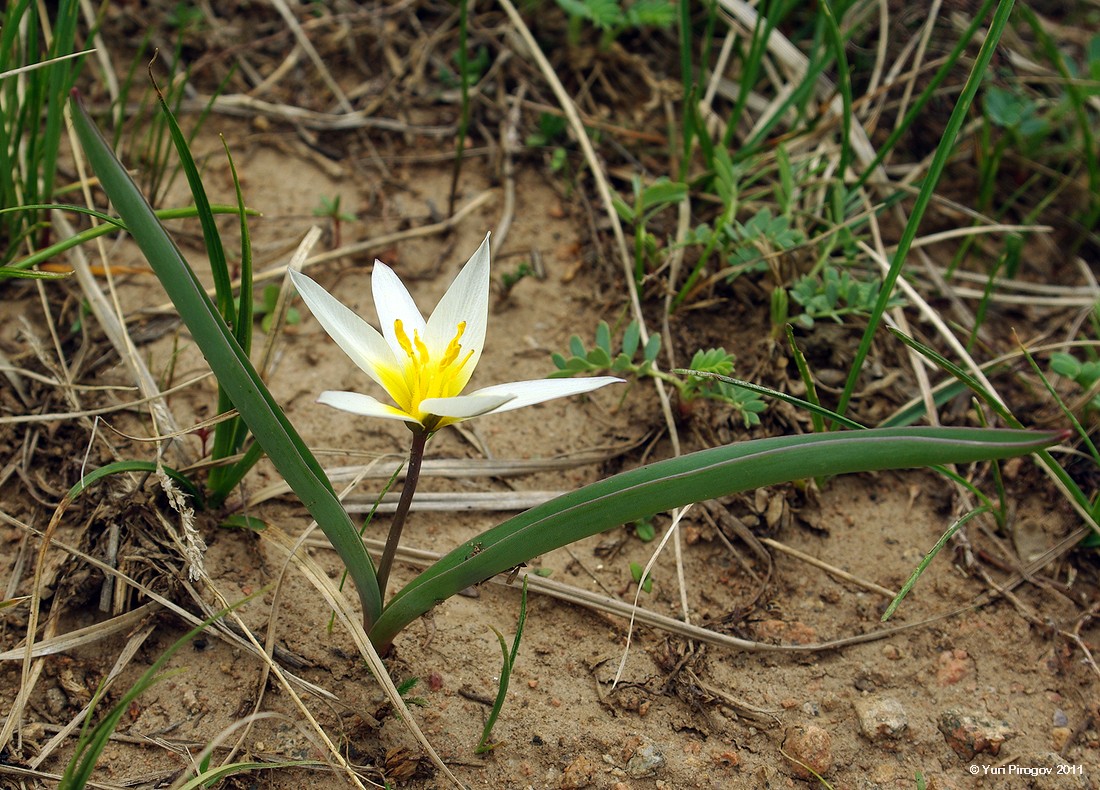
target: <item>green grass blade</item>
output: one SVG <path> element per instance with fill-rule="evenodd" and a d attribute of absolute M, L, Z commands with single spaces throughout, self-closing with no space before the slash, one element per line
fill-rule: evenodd
<path fill-rule="evenodd" d="M 516 632 L 510 652 L 502 634 L 494 628 L 494 633 L 497 637 L 502 651 L 502 666 L 497 694 L 492 708 L 483 728 L 481 739 L 475 749 L 475 753 L 482 754 L 493 750 L 499 744 L 492 744 L 488 742 L 495 724 L 506 700 L 510 680 L 510 676 L 516 660 L 521 642 L 527 614 L 528 578 L 524 575 L 521 593 L 520 610 Z"/>
<path fill-rule="evenodd" d="M 236 307 L 236 322 L 234 334 L 245 356 L 250 356 L 253 333 L 253 278 L 251 241 L 243 195 L 237 170 L 228 145 L 223 138 L 223 145 L 229 165 L 236 195 L 241 239 L 240 288 L 239 297 Z M 208 478 L 208 483 L 212 491 L 212 500 L 218 502 L 223 501 L 262 455 L 260 446 L 253 444 L 242 460 L 228 467 L 213 467 Z M 244 444 L 248 431 L 246 424 L 239 416 L 216 426 L 211 458 L 218 460 L 236 454 Z M 224 405 L 219 397 L 219 410 Z"/>
<path fill-rule="evenodd" d="M 177 790 L 199 790 L 203 788 L 212 787 L 225 778 L 250 771 L 270 771 L 281 768 L 313 766 L 319 767 L 326 766 L 324 762 L 316 760 L 291 760 L 275 762 L 239 762 L 223 765 L 207 770 L 180 786 Z"/>
<path fill-rule="evenodd" d="M 121 719 L 135 699 L 148 688 L 168 676 L 184 670 L 161 674 L 161 669 L 176 652 L 220 618 L 266 591 L 265 588 L 218 612 L 192 629 L 168 648 L 122 696 L 120 700 L 94 728 L 89 727 L 92 713 L 97 702 L 102 699 L 103 689 L 98 690 L 91 703 L 89 712 L 76 746 L 76 750 L 59 782 L 58 790 L 78 790 L 86 786 L 97 761 Z"/>
<path fill-rule="evenodd" d="M 74 128 L 101 183 L 176 306 L 219 381 L 273 463 L 326 534 L 354 579 L 368 626 L 375 621 L 381 609 L 381 599 L 373 565 L 353 525 L 321 467 L 276 402 L 205 293 L 203 287 L 120 162 L 116 158 L 78 100 L 72 102 Z"/>
<path fill-rule="evenodd" d="M 156 462 L 136 459 L 113 462 L 84 475 L 67 493 L 66 498 L 70 500 L 74 500 L 95 483 L 104 478 L 113 475 L 131 472 L 148 473 L 155 473 L 159 467 Z M 171 467 L 161 465 L 160 468 L 186 492 L 195 502 L 198 508 L 202 509 L 205 505 L 202 495 L 193 483 L 185 476 Z"/>
<path fill-rule="evenodd" d="M 1000 0 L 971 72 L 948 121 L 942 138 L 936 150 L 894 254 L 889 270 L 884 278 L 866 330 L 862 338 L 836 409 L 840 413 L 844 413 L 853 394 L 870 348 L 910 249 L 918 233 L 921 221 L 933 197 L 936 186 L 955 148 L 955 142 L 962 127 L 1007 23 L 1014 4 L 1013 0 Z"/>
<path fill-rule="evenodd" d="M 901 589 L 891 602 L 881 618 L 881 622 L 885 622 L 891 617 L 914 586 L 927 567 L 955 533 L 972 518 L 982 513 L 989 512 L 991 508 L 985 507 L 979 507 L 969 512 L 954 522 L 943 534 L 914 570 Z"/>
<path fill-rule="evenodd" d="M 867 427 L 859 423 L 824 407 L 815 401 L 802 399 L 790 394 L 750 382 L 706 371 L 686 369 L 674 369 L 670 372 L 680 375 L 692 376 L 715 379 L 739 388 L 778 399 L 798 408 L 808 411 L 816 419 L 827 418 L 851 429 L 863 429 Z M 818 433 L 822 432 L 823 427 Z"/>
<path fill-rule="evenodd" d="M 1009 425 L 1018 427 L 1022 424 L 999 400 L 968 373 L 930 348 L 896 330 L 891 328 L 891 332 L 906 344 L 945 370 L 969 388 Z M 1047 450 L 1038 450 L 1035 455 L 1058 481 L 1064 490 L 1077 504 L 1082 514 L 1092 514 L 1093 508 L 1088 497 L 1057 460 Z M 1085 516 L 1086 520 L 1100 535 L 1100 531 L 1092 516 Z"/>
<path fill-rule="evenodd" d="M 928 417 L 925 403 L 923 398 L 915 401 L 909 406 L 899 410 L 881 422 L 878 427 L 902 427 L 914 424 Z M 935 406 L 940 407 L 967 391 L 966 383 L 955 380 L 933 388 L 932 395 Z"/>
<path fill-rule="evenodd" d="M 117 230 L 126 230 L 126 224 L 120 219 L 85 207 L 66 204 L 33 204 L 35 205 L 0 209 L 0 214 L 21 211 L 27 208 L 71 211 L 97 217 L 103 224 L 81 231 L 69 238 L 60 241 L 31 255 L 26 256 L 12 263 L 10 267 L 25 270 L 44 262 L 74 247 Z M 188 207 L 156 210 L 155 215 L 162 220 L 189 218 L 197 216 L 197 209 L 192 206 Z M 237 206 L 215 205 L 211 207 L 215 214 L 238 213 Z M 249 210 L 249 215 L 259 215 L 255 210 Z"/>
<path fill-rule="evenodd" d="M 1008 425 L 1015 427 L 1021 427 L 1019 420 L 991 393 L 973 376 L 968 372 L 930 347 L 905 334 L 894 328 L 888 330 L 906 345 L 934 363 L 970 389 L 992 410 Z"/>
<path fill-rule="evenodd" d="M 216 291 L 216 300 L 219 311 L 226 323 L 235 329 L 237 324 L 237 317 L 232 294 L 231 279 L 220 235 L 200 173 L 189 148 L 187 141 L 158 86 L 154 86 L 161 111 L 184 172 L 197 209 L 197 215 L 200 222 Z"/>
<path fill-rule="evenodd" d="M 1057 443 L 1064 432 L 944 428 L 912 428 L 908 429 L 879 429 L 769 438 L 709 449 L 631 470 L 571 492 L 521 514 L 464 543 L 422 573 L 392 599 L 369 635 L 376 645 L 386 645 L 410 622 L 457 592 L 538 555 L 624 523 L 695 502 L 791 480 L 846 473 L 958 463 L 1023 455 Z"/>
<path fill-rule="evenodd" d="M 821 407 L 821 403 L 819 398 L 814 380 L 804 355 L 797 343 L 792 325 L 786 323 L 785 328 L 786 338 L 801 379 L 806 390 L 806 401 L 816 407 Z M 827 429 L 822 414 L 812 413 L 811 418 L 815 433 L 822 433 Z"/>

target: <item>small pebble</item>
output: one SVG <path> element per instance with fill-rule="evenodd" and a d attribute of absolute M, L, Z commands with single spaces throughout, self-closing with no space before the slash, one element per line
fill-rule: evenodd
<path fill-rule="evenodd" d="M 633 778 L 641 778 L 653 776 L 657 771 L 665 765 L 666 760 L 659 747 L 651 740 L 643 738 L 641 743 L 627 762 L 626 771 Z"/>
<path fill-rule="evenodd" d="M 811 724 L 806 726 L 795 726 L 788 729 L 783 742 L 783 749 L 795 762 L 791 762 L 791 771 L 796 777 L 809 780 L 815 779 L 814 773 L 822 778 L 832 770 L 834 761 L 831 745 L 831 737 L 827 731 L 817 725 Z"/>
<path fill-rule="evenodd" d="M 858 700 L 855 704 L 861 731 L 866 738 L 873 742 L 899 738 L 908 727 L 908 721 L 904 708 L 897 700 L 889 698 L 868 698 Z"/>
<path fill-rule="evenodd" d="M 1072 729 L 1068 727 L 1054 727 L 1051 732 L 1052 746 L 1054 750 L 1060 752 L 1069 741 L 1072 734 Z"/>
<path fill-rule="evenodd" d="M 972 662 L 966 650 L 956 649 L 941 652 L 937 660 L 938 665 L 936 673 L 937 681 L 940 686 L 945 686 L 957 684 L 970 673 Z"/>
<path fill-rule="evenodd" d="M 559 786 L 563 790 L 581 790 L 591 785 L 598 766 L 584 755 L 579 755 L 565 768 Z"/>
<path fill-rule="evenodd" d="M 977 714 L 972 714 L 955 709 L 943 711 L 938 720 L 938 727 L 948 745 L 964 760 L 969 760 L 979 753 L 988 753 L 995 756 L 999 754 L 1001 746 L 1007 739 L 1015 735 L 1007 723 L 990 721 Z"/>

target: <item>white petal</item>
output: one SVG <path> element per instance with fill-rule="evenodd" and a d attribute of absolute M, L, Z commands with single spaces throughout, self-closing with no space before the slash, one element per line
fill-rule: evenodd
<path fill-rule="evenodd" d="M 468 397 L 510 395 L 515 396 L 495 409 L 494 413 L 507 411 L 539 403 L 556 398 L 585 393 L 613 383 L 618 383 L 624 380 L 614 377 L 602 376 L 597 377 L 574 379 L 546 379 L 514 382 L 489 386 L 470 393 Z"/>
<path fill-rule="evenodd" d="M 325 391 L 319 397 L 317 402 L 348 412 L 364 416 L 398 420 L 415 423 L 419 422 L 410 415 L 393 406 L 383 403 L 368 395 L 354 392 L 338 391 Z"/>
<path fill-rule="evenodd" d="M 396 320 L 401 320 L 407 337 L 411 340 L 416 332 L 423 338 L 426 332 L 424 319 L 408 291 L 397 275 L 385 264 L 376 259 L 371 277 L 372 291 L 382 333 L 390 347 L 395 358 L 404 359 L 405 353 L 397 340 L 394 325 Z"/>
<path fill-rule="evenodd" d="M 433 398 L 421 400 L 420 407 L 424 412 L 441 417 L 446 417 L 460 419 L 469 419 L 499 409 L 515 397 L 509 394 L 488 395 L 475 393 L 475 394 L 445 398 Z"/>
<path fill-rule="evenodd" d="M 490 258 L 489 233 L 483 242 L 461 270 L 438 303 L 427 322 L 426 342 L 433 353 L 442 353 L 455 335 L 458 324 L 465 321 L 466 326 L 460 342 L 463 348 L 463 355 L 472 350 L 473 354 L 462 371 L 465 377 L 463 387 L 475 368 L 484 347 L 489 304 Z"/>
<path fill-rule="evenodd" d="M 340 302 L 309 277 L 292 269 L 291 278 L 297 290 L 320 324 L 352 361 L 378 383 L 383 385 L 383 378 L 377 367 L 394 368 L 394 359 L 390 347 L 379 333 L 369 324 Z"/>

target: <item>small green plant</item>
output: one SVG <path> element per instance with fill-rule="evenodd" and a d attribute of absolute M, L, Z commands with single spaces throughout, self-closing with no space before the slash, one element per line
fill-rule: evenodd
<path fill-rule="evenodd" d="M 505 272 L 500 275 L 499 288 L 497 295 L 500 302 L 507 301 L 513 288 L 520 282 L 528 277 L 537 276 L 535 268 L 526 261 L 522 261 L 512 272 Z"/>
<path fill-rule="evenodd" d="M 475 753 L 482 754 L 494 750 L 500 743 L 489 743 L 493 728 L 506 701 L 510 678 L 518 653 L 521 642 L 527 614 L 528 581 L 525 574 L 522 584 L 519 615 L 516 628 L 516 632 L 510 651 L 503 636 L 496 628 L 492 629 L 498 640 L 502 653 L 502 664 L 497 694 L 485 724 L 478 744 L 475 748 Z"/>
<path fill-rule="evenodd" d="M 687 197 L 689 187 L 684 183 L 671 181 L 665 177 L 658 178 L 649 187 L 643 187 L 639 176 L 635 175 L 632 180 L 633 203 L 629 204 L 616 195 L 613 201 L 615 209 L 621 220 L 634 225 L 635 247 L 634 253 L 636 282 L 641 286 L 646 272 L 646 265 L 656 254 L 658 243 L 657 238 L 646 230 L 647 223 L 657 214 L 666 208 L 679 203 Z"/>
<path fill-rule="evenodd" d="M 636 519 L 632 525 L 635 536 L 639 538 L 642 542 L 648 543 L 654 540 L 656 536 L 656 529 L 653 520 L 653 516 L 649 516 L 644 518 Z"/>
<path fill-rule="evenodd" d="M 552 361 L 558 370 L 550 374 L 551 378 L 571 377 L 583 373 L 610 370 L 617 373 L 628 373 L 638 377 L 650 374 L 660 350 L 660 337 L 656 334 L 650 336 L 643 349 L 639 360 L 635 362 L 640 346 L 640 326 L 635 320 L 625 328 L 620 350 L 613 351 L 610 326 L 602 320 L 597 327 L 594 347 L 590 350 L 586 348 L 583 340 L 577 335 L 571 336 L 569 357 L 559 353 L 552 354 Z"/>
<path fill-rule="evenodd" d="M 803 327 L 811 329 L 816 321 L 827 319 L 838 322 L 846 315 L 869 315 L 874 309 L 879 293 L 880 283 L 857 279 L 847 271 L 839 271 L 834 267 L 826 267 L 820 276 L 804 275 L 789 290 L 790 300 L 798 304 L 802 309 L 795 319 Z M 893 308 L 905 302 L 894 296 L 886 305 Z"/>
<path fill-rule="evenodd" d="M 620 350 L 614 351 L 609 324 L 603 321 L 597 325 L 595 344 L 591 349 L 586 348 L 584 341 L 576 334 L 570 338 L 570 356 L 559 353 L 552 354 L 552 360 L 557 370 L 549 375 L 554 378 L 569 377 L 582 373 L 609 371 L 639 378 L 648 376 L 661 379 L 676 388 L 684 406 L 700 398 L 723 402 L 733 407 L 740 416 L 746 428 L 760 424 L 759 414 L 765 410 L 767 404 L 756 394 L 713 378 L 693 375 L 678 376 L 656 369 L 655 362 L 660 350 L 659 335 L 651 335 L 637 362 L 640 339 L 640 330 L 637 322 L 631 322 L 625 329 Z M 688 368 L 710 374 L 727 375 L 734 371 L 735 357 L 721 348 L 696 351 Z"/>
<path fill-rule="evenodd" d="M 355 214 L 341 209 L 341 195 L 337 194 L 333 197 L 321 196 L 319 205 L 313 211 L 314 216 L 328 219 L 330 223 L 332 247 L 337 249 L 341 244 L 341 227 L 343 222 L 354 222 L 357 218 Z"/>
<path fill-rule="evenodd" d="M 531 133 L 524 142 L 527 146 L 533 148 L 551 148 L 550 161 L 549 165 L 551 172 L 561 172 L 567 163 L 567 151 L 565 147 L 567 136 L 568 123 L 565 117 L 561 115 L 544 112 L 539 115 L 536 131 Z"/>
<path fill-rule="evenodd" d="M 399 696 L 408 704 L 423 707 L 428 705 L 427 700 L 423 697 L 411 695 L 413 691 L 420 681 L 420 677 L 412 676 L 396 685 Z"/>
<path fill-rule="evenodd" d="M 280 285 L 270 284 L 263 288 L 260 302 L 255 304 L 253 310 L 255 316 L 261 318 L 261 329 L 266 333 L 270 333 L 274 322 L 277 317 L 277 307 L 281 291 Z M 287 308 L 284 321 L 287 325 L 294 326 L 301 322 L 300 312 L 292 306 Z"/>
<path fill-rule="evenodd" d="M 1075 382 L 1086 392 L 1093 392 L 1100 378 L 1100 361 L 1094 360 L 1081 361 L 1071 354 L 1064 352 L 1058 352 L 1051 355 L 1050 369 L 1056 373 Z M 1093 394 L 1087 404 L 1087 410 L 1100 413 L 1100 392 Z"/>
<path fill-rule="evenodd" d="M 626 30 L 655 27 L 668 30 L 676 20 L 677 6 L 664 0 L 635 0 L 627 6 L 620 0 L 557 0 L 558 5 L 565 11 L 569 19 L 568 37 L 572 47 L 579 44 L 583 22 L 587 22 L 601 32 L 600 47 L 604 50 Z"/>
<path fill-rule="evenodd" d="M 40 205 L 53 201 L 59 147 L 66 130 L 63 115 L 69 92 L 79 76 L 85 56 L 76 54 L 77 27 L 80 16 L 80 4 L 75 0 L 63 0 L 46 13 L 46 6 L 31 0 L 12 0 L 0 14 L 0 174 L 0 207 L 27 207 L 0 215 L 0 266 L 8 264 L 23 252 L 34 252 L 47 226 L 40 219 Z M 0 276 L 29 276 L 8 271 Z"/>
<path fill-rule="evenodd" d="M 644 567 L 641 563 L 631 562 L 629 565 L 631 576 L 635 584 L 639 585 L 642 591 L 648 594 L 652 592 L 653 581 L 652 574 L 644 574 Z"/>

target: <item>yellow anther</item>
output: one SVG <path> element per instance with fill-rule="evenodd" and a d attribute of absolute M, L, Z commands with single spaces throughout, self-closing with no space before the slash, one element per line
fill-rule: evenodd
<path fill-rule="evenodd" d="M 462 348 L 460 341 L 466 327 L 466 321 L 458 322 L 456 334 L 450 342 L 440 363 L 440 368 L 443 369 L 451 365 L 458 356 Z M 469 353 L 463 363 L 469 358 Z"/>
<path fill-rule="evenodd" d="M 394 325 L 396 338 L 400 346 L 411 359 L 415 359 L 413 347 L 403 327 L 403 323 L 401 319 L 396 319 Z"/>
<path fill-rule="evenodd" d="M 418 331 L 414 329 L 414 334 L 413 341 L 419 355 L 418 361 L 420 365 L 425 365 L 429 362 L 430 356 L 428 349 L 420 337 Z"/>

